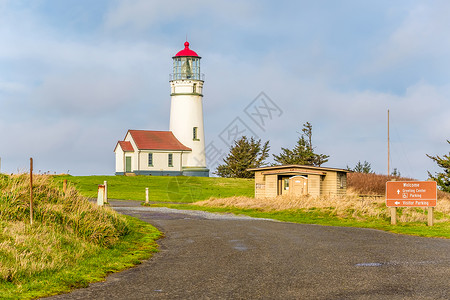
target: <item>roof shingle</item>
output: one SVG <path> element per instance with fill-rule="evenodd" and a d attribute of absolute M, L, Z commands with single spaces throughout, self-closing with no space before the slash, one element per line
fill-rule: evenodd
<path fill-rule="evenodd" d="M 130 133 L 135 143 L 139 150 L 164 150 L 187 151 L 192 151 L 192 149 L 185 146 L 175 137 L 171 131 L 159 131 L 137 130 L 129 130 L 128 132 Z"/>
<path fill-rule="evenodd" d="M 119 141 L 118 143 L 124 152 L 134 152 L 133 146 L 132 146 L 131 142 L 127 141 Z"/>

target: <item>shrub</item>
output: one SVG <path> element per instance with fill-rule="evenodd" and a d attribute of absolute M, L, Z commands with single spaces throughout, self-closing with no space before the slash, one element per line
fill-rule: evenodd
<path fill-rule="evenodd" d="M 10 176 L 0 175 L 0 280 L 19 282 L 21 278 L 44 271 L 56 270 L 74 263 L 83 255 L 95 252 L 100 248 L 113 246 L 120 237 L 129 233 L 129 228 L 125 218 L 108 208 L 98 206 L 89 202 L 87 198 L 80 195 L 73 187 L 69 186 L 65 194 L 49 176 L 41 175 L 33 177 L 33 200 L 34 221 L 32 227 L 30 224 L 29 189 L 29 176 L 23 174 Z"/>
<path fill-rule="evenodd" d="M 33 187 L 34 221 L 47 225 L 56 226 L 63 229 L 70 228 L 78 235 L 88 240 L 103 246 L 108 246 L 113 244 L 120 236 L 128 233 L 128 228 L 125 220 L 112 210 L 107 208 L 97 206 L 91 203 L 77 192 L 75 188 L 69 186 L 65 194 L 61 190 L 49 176 L 42 175 L 34 177 Z M 23 173 L 22 175 L 4 176 L 0 177 L 0 188 L 2 191 L 0 198 L 0 220 L 11 220 L 24 221 L 29 219 L 29 177 Z"/>
<path fill-rule="evenodd" d="M 371 173 L 363 173 L 356 172 L 352 173 L 347 173 L 347 188 L 359 194 L 363 194 L 384 195 L 386 187 L 386 182 L 394 179 L 398 181 L 414 181 L 414 179 L 401 177 L 382 175 Z"/>

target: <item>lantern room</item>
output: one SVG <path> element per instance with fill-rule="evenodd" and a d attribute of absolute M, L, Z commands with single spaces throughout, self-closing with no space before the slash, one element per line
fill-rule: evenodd
<path fill-rule="evenodd" d="M 186 79 L 191 80 L 203 80 L 204 75 L 200 73 L 200 61 L 201 57 L 199 57 L 197 53 L 189 48 L 189 42 L 186 41 L 184 44 L 185 48 L 177 53 L 173 58 L 173 73 L 170 80 L 182 80 Z"/>

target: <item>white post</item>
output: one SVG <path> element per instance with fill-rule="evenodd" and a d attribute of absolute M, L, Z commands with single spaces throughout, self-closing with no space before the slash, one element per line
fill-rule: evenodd
<path fill-rule="evenodd" d="M 145 192 L 146 198 L 145 203 L 147 203 L 148 205 L 149 201 L 149 188 L 146 188 Z"/>
<path fill-rule="evenodd" d="M 104 204 L 104 200 L 105 186 L 103 185 L 98 185 L 98 194 L 97 203 L 99 206 L 103 206 Z"/>
<path fill-rule="evenodd" d="M 108 192 L 107 185 L 107 181 L 104 181 L 104 190 L 105 188 L 104 193 L 104 203 L 108 203 L 108 194 L 107 190 Z"/>

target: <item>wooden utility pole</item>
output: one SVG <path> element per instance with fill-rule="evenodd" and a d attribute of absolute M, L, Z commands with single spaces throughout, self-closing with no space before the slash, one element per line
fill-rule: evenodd
<path fill-rule="evenodd" d="M 387 160 L 388 158 L 387 167 L 388 178 L 390 175 L 390 128 L 389 128 L 390 126 L 389 121 L 390 123 L 389 116 L 389 110 L 388 108 L 387 115 L 388 113 L 387 118 L 388 118 L 387 120 L 388 130 L 387 134 L 388 140 L 387 139 L 388 147 L 388 151 Z"/>
<path fill-rule="evenodd" d="M 30 158 L 30 223 L 32 226 L 33 222 L 33 158 Z"/>

